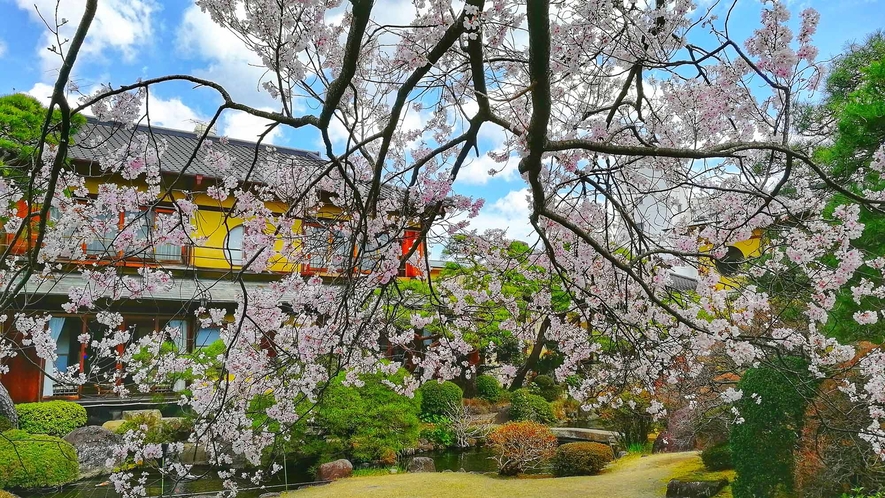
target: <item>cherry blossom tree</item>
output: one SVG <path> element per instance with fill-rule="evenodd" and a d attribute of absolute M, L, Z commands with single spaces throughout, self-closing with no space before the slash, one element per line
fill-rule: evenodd
<path fill-rule="evenodd" d="M 166 329 L 130 345 L 110 302 L 151 296 L 175 284 L 175 276 L 161 268 L 143 268 L 133 275 L 114 265 L 76 267 L 89 284 L 71 291 L 65 311 L 96 313 L 108 332 L 99 348 L 125 366 L 111 375 L 132 375 L 141 389 L 188 370 L 196 379 L 179 402 L 198 414 L 193 440 L 207 445 L 216 464 L 244 456 L 252 464 L 306 418 L 328 380 L 343 370 L 356 385 L 362 372 L 394 372 L 401 364 L 383 361 L 382 341 L 405 346 L 415 338 L 412 327 L 399 327 L 397 271 L 405 260 L 422 267 L 416 245 L 403 254 L 392 241 L 415 226 L 426 243 L 466 231 L 483 202 L 454 194 L 451 187 L 467 163 L 486 155 L 502 164 L 514 157 L 531 198 L 529 222 L 537 235 L 532 264 L 571 297 L 568 312 L 553 309 L 552 287 L 535 293 L 531 307 L 547 315 L 546 336 L 565 358 L 556 378 L 580 377 L 569 393 L 589 407 L 615 402 L 612 385 L 630 386 L 653 399 L 661 389 L 701 374 L 706 356 L 723 351 L 738 369 L 763 364 L 777 368 L 780 355 L 805 356 L 813 376 L 833 377 L 856 349 L 826 336 L 822 329 L 836 298 L 860 267 L 884 271 L 885 259 L 856 250 L 851 243 L 863 234 L 860 211 L 881 215 L 882 189 L 850 190 L 813 160 L 793 124 L 797 102 L 812 98 L 823 76 L 812 40 L 819 17 L 813 9 L 801 11 L 796 25 L 783 2 L 765 2 L 758 29 L 746 40 L 735 38 L 728 13 L 735 4 L 703 6 L 684 0 L 646 2 L 513 0 L 415 1 L 409 24 L 387 24 L 373 0 L 281 2 L 249 0 L 196 0 L 196 4 L 259 56 L 266 71 L 259 84 L 279 105 L 272 113 L 237 102 L 223 84 L 188 75 L 158 76 L 82 94 L 70 85 L 71 74 L 100 0 L 88 0 L 74 36 L 55 47 L 62 63 L 49 107 L 62 115 L 58 123 L 46 119 L 37 151 L 24 166 L 33 181 L 23 186 L 0 178 L 4 229 L 29 247 L 24 257 L 3 254 L 0 305 L 23 341 L 3 340 L 0 358 L 31 344 L 46 361 L 54 356 L 47 315 L 24 312 L 19 305 L 31 281 L 51 285 L 60 258 L 77 259 L 82 242 L 105 230 L 106 215 L 172 200 L 175 213 L 159 217 L 145 242 L 123 229 L 113 244 L 124 254 L 160 244 L 197 242 L 193 222 L 200 208 L 159 175 L 164 151 L 130 126 L 151 121 L 145 98 L 154 87 L 184 81 L 213 92 L 221 99 L 208 128 L 225 112 L 240 111 L 272 121 L 267 132 L 277 127 L 314 129 L 321 135 L 328 161 L 313 168 L 296 167 L 277 155 L 252 162 L 248 178 L 229 176 L 205 193 L 217 199 L 234 199 L 231 215 L 245 219 L 244 266 L 234 274 L 243 292 L 231 323 L 222 309 L 199 309 L 200 321 L 221 327 L 225 350 L 218 358 L 223 375 L 213 375 L 181 353 L 160 351 L 163 342 L 181 331 Z M 265 288 L 247 291 L 242 274 L 266 271 L 278 257 L 296 263 L 307 258 L 294 223 L 312 212 L 326 194 L 346 213 L 335 226 L 356 250 L 334 262 L 342 271 L 330 282 L 296 273 L 277 275 Z M 84 181 L 67 162 L 72 116 L 88 111 L 103 119 L 123 123 L 131 138 L 128 147 L 104 150 L 101 163 L 106 180 L 96 197 L 89 197 Z M 410 396 L 421 380 L 463 374 L 471 321 L 417 312 L 411 326 L 437 325 L 447 338 L 417 358 L 420 375 L 390 388 Z M 869 412 L 870 425 L 860 434 L 873 452 L 885 458 L 885 352 L 873 347 L 855 365 L 865 381 L 842 387 Z M 784 318 L 768 289 L 741 281 L 799 271 L 814 287 L 797 317 Z M 741 262 L 725 287 L 708 267 L 756 230 L 765 232 L 762 254 Z M 224 172 L 233 161 L 206 132 L 192 155 Z M 701 270 L 695 291 L 676 294 L 668 284 L 676 266 Z M 131 434 L 120 451 L 139 458 L 157 457 L 162 449 Z M 507 241 L 492 237 L 478 247 L 490 269 L 507 263 L 497 255 Z M 137 496 L 145 491 L 137 471 L 114 476 L 118 491 Z M 484 151 L 478 136 L 483 129 L 504 130 L 504 148 Z M 263 411 L 274 426 L 253 423 L 254 401 L 271 393 L 272 403 Z M 879 307 L 858 314 L 858 328 L 878 320 Z M 461 299 L 474 290 L 452 284 L 447 291 Z M 221 471 L 232 494 L 237 487 L 233 471 Z M 664 404 L 652 400 L 648 413 L 664 417 Z M 851 203 L 825 209 L 836 192 Z M 882 297 L 883 288 L 867 286 L 857 292 Z M 881 173 L 881 148 L 868 170 Z M 58 374 L 64 383 L 86 382 L 73 374 Z M 153 353 L 144 362 L 132 359 L 144 347 Z M 285 203 L 284 213 L 269 209 L 271 200 Z M 23 219 L 14 215 L 19 199 L 26 205 Z M 46 222 L 51 207 L 61 214 L 56 223 Z M 345 146 L 337 146 L 332 133 L 346 134 Z M 419 128 L 405 126 L 410 116 L 419 116 Z M 57 147 L 45 138 L 58 135 Z"/>

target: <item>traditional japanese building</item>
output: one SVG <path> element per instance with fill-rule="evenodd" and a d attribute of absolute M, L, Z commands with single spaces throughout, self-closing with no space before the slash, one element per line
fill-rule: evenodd
<path fill-rule="evenodd" d="M 48 326 L 57 344 L 57 364 L 45 366 L 31 346 L 8 362 L 9 372 L 0 378 L 15 402 L 30 402 L 56 398 L 88 400 L 100 398 L 114 386 L 95 384 L 79 386 L 54 385 L 52 379 L 43 373 L 54 368 L 61 372 L 74 365 L 88 377 L 97 370 L 115 368 L 114 360 L 95 356 L 90 345 L 80 343 L 78 336 L 88 332 L 93 339 L 101 339 L 103 331 L 94 314 L 62 313 L 62 304 L 68 301 L 71 289 L 87 285 L 87 281 L 77 269 L 88 263 L 97 267 L 108 264 L 119 265 L 132 272 L 145 267 L 161 268 L 174 274 L 173 289 L 142 298 L 129 298 L 125 290 L 113 304 L 124 317 L 123 328 L 132 331 L 132 341 L 170 325 L 184 331 L 176 341 L 180 351 L 191 352 L 207 346 L 219 338 L 219 328 L 201 328 L 193 313 L 201 306 L 234 308 L 243 285 L 247 290 L 261 287 L 287 273 L 297 272 L 329 278 L 336 272 L 329 263 L 336 254 L 349 250 L 331 222 L 342 214 L 331 198 L 323 199 L 314 216 L 304 219 L 296 226 L 311 249 L 305 264 L 295 265 L 281 259 L 271 262 L 270 271 L 256 272 L 244 271 L 243 220 L 231 215 L 232 199 L 220 201 L 205 194 L 207 187 L 223 180 L 220 174 L 199 158 L 199 133 L 154 127 L 138 126 L 130 130 L 118 124 L 90 120 L 78 132 L 69 155 L 77 172 L 85 176 L 90 195 L 94 197 L 103 177 L 100 151 L 124 147 L 138 136 L 148 137 L 149 145 L 166 147 L 159 164 L 164 184 L 173 185 L 167 202 L 162 201 L 137 213 L 120 212 L 107 232 L 86 243 L 83 248 L 86 261 L 60 260 L 58 277 L 48 281 L 33 279 L 26 284 L 17 300 L 18 309 L 45 312 L 53 316 Z M 125 224 L 136 218 L 151 223 L 158 214 L 172 213 L 175 198 L 186 198 L 199 206 L 195 222 L 197 244 L 161 244 L 131 256 L 119 253 L 113 243 Z M 271 153 L 296 167 L 323 168 L 329 163 L 317 152 L 274 146 L 272 150 L 263 145 L 232 139 L 221 141 L 211 136 L 214 146 L 233 156 L 233 174 L 254 184 L 266 181 L 252 165 L 261 165 Z M 417 227 L 396 242 L 406 254 L 418 241 L 420 231 Z M 402 264 L 399 275 L 405 279 L 422 274 L 414 265 Z M 270 209 L 284 213 L 288 206 L 281 202 L 267 202 Z M 25 254 L 28 244 L 20 241 L 11 248 L 13 253 Z M 184 386 L 160 386 L 159 391 L 172 392 Z M 9 319 L 4 334 L 16 334 Z M 381 195 L 396 195 L 395 189 L 386 188 Z M 415 253 L 423 256 L 425 248 L 420 244 Z M 11 234 L 3 242 L 9 247 Z"/>

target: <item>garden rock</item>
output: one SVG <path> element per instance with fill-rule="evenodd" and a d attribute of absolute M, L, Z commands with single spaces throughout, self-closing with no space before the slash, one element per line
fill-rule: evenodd
<path fill-rule="evenodd" d="M 111 420 L 102 424 L 102 427 L 105 429 L 115 433 L 122 427 L 125 422 L 124 420 Z"/>
<path fill-rule="evenodd" d="M 729 484 L 727 479 L 715 481 L 705 481 L 685 482 L 677 480 L 672 480 L 668 483 L 666 497 L 669 498 L 709 498 L 714 496 Z"/>
<path fill-rule="evenodd" d="M 122 442 L 122 437 L 100 426 L 87 426 L 74 430 L 65 436 L 64 440 L 69 443 L 77 450 L 80 478 L 90 478 L 101 475 L 111 474 L 114 467 L 122 463 L 121 459 L 115 459 L 114 448 Z M 110 459 L 111 466 L 107 465 Z"/>
<path fill-rule="evenodd" d="M 18 416 L 14 404 L 5 387 L 0 383 L 0 417 L 7 419 L 13 429 L 17 429 L 19 427 L 18 422 Z"/>
<path fill-rule="evenodd" d="M 317 474 L 317 479 L 321 481 L 329 481 L 349 477 L 353 474 L 353 467 L 351 462 L 345 459 L 340 459 L 338 460 L 320 465 Z"/>
<path fill-rule="evenodd" d="M 184 443 L 181 454 L 179 456 L 180 462 L 187 465 L 209 465 L 209 458 L 205 447 L 201 445 L 193 443 Z"/>
<path fill-rule="evenodd" d="M 436 472 L 435 465 L 433 459 L 428 457 L 414 457 L 410 462 L 408 466 L 408 473 Z"/>
<path fill-rule="evenodd" d="M 133 419 L 134 418 L 153 418 L 160 422 L 163 418 L 160 410 L 154 409 L 147 410 L 127 410 L 122 412 L 122 417 L 124 421 Z"/>

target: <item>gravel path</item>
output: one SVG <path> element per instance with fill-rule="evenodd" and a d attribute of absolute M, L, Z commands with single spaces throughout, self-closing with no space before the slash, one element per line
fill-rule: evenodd
<path fill-rule="evenodd" d="M 404 474 L 374 477 L 362 477 L 345 479 L 332 484 L 288 493 L 285 498 L 342 498 L 355 497 L 388 498 L 410 497 L 433 498 L 505 497 L 520 498 L 564 498 L 568 497 L 629 498 L 660 498 L 664 496 L 667 481 L 672 473 L 680 466 L 691 460 L 699 460 L 698 452 L 659 454 L 620 462 L 612 469 L 598 476 L 559 478 L 527 479 L 502 479 L 489 476 L 461 473 Z"/>

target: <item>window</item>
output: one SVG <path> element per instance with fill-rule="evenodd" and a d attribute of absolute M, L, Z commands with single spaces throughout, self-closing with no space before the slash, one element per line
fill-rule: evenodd
<path fill-rule="evenodd" d="M 244 257 L 243 247 L 244 229 L 242 225 L 230 229 L 225 239 L 224 246 L 224 252 L 226 260 L 232 265 L 242 265 Z"/>
<path fill-rule="evenodd" d="M 304 227 L 305 236 L 303 240 L 305 245 L 304 249 L 308 256 L 308 267 L 313 270 L 324 270 L 341 271 L 348 256 L 346 236 L 336 228 L 319 224 L 311 224 Z"/>
<path fill-rule="evenodd" d="M 195 351 L 208 346 L 214 342 L 220 339 L 220 328 L 200 328 L 197 332 L 194 347 Z"/>
<path fill-rule="evenodd" d="M 182 247 L 180 244 L 154 244 L 153 252 L 155 261 L 182 262 L 183 258 Z M 153 212 L 152 223 L 155 227 L 157 224 L 157 219 L 162 216 L 169 217 L 173 216 L 173 211 L 169 210 L 157 210 Z M 174 223 L 170 223 L 166 226 L 174 226 Z"/>
<path fill-rule="evenodd" d="M 382 253 L 388 249 L 391 239 L 389 235 L 385 233 L 372 240 L 367 240 L 365 246 L 365 251 L 360 259 L 360 268 L 364 271 L 370 271 L 374 269 L 382 256 Z"/>
<path fill-rule="evenodd" d="M 86 244 L 85 251 L 88 256 L 103 257 L 113 254 L 112 245 L 119 231 L 119 215 L 105 213 L 96 217 L 93 221 L 91 227 L 93 238 Z"/>
<path fill-rule="evenodd" d="M 718 272 L 724 276 L 729 276 L 734 275 L 738 271 L 740 264 L 744 262 L 745 257 L 742 251 L 736 247 L 729 245 L 726 255 L 723 257 L 715 260 L 715 265 Z"/>

